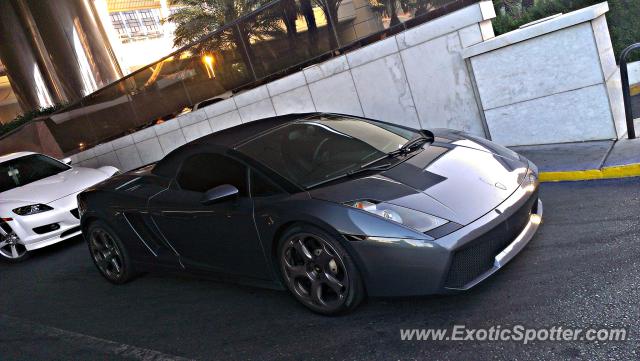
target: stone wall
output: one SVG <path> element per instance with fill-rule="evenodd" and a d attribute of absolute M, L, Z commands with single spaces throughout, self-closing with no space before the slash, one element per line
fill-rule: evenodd
<path fill-rule="evenodd" d="M 605 16 L 608 6 L 606 2 L 586 8 L 525 28 L 516 30 L 466 49 L 464 55 L 471 63 L 486 121 L 492 140 L 504 145 L 527 145 L 622 138 L 626 132 L 619 72 L 617 68 Z"/>
<path fill-rule="evenodd" d="M 320 111 L 343 113 L 370 117 L 408 126 L 427 128 L 444 127 L 462 130 L 482 136 L 487 136 L 469 70 L 462 56 L 463 49 L 494 36 L 490 21 L 496 15 L 491 1 L 483 1 L 431 21 L 368 46 L 307 68 L 302 71 L 237 95 L 231 98 L 177 118 L 87 150 L 72 156 L 74 163 L 92 167 L 110 165 L 126 170 L 156 161 L 186 142 L 216 131 L 265 117 L 290 113 Z"/>
<path fill-rule="evenodd" d="M 499 36 L 494 38 L 491 20 L 495 15 L 492 1 L 482 1 L 393 36 L 264 85 L 236 95 L 231 98 L 72 156 L 74 162 L 91 167 L 110 165 L 126 170 L 156 161 L 186 142 L 229 127 L 261 118 L 291 113 L 322 111 L 359 115 L 418 128 L 453 128 L 486 137 L 504 145 L 526 145 L 622 138 L 626 132 L 620 80 L 604 15 L 609 10 L 606 2 Z"/>

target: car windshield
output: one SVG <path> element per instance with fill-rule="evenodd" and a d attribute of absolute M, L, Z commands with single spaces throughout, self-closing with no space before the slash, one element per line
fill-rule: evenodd
<path fill-rule="evenodd" d="M 70 167 L 58 161 L 46 156 L 39 154 L 32 154 L 0 163 L 0 192 L 4 192 L 51 176 L 70 169 Z"/>
<path fill-rule="evenodd" d="M 237 150 L 259 161 L 291 181 L 305 188 L 309 188 L 326 181 L 357 170 L 386 155 L 400 148 L 411 140 L 422 137 L 421 133 L 391 125 L 355 118 L 335 116 L 334 117 L 309 118 L 282 126 L 239 146 Z"/>

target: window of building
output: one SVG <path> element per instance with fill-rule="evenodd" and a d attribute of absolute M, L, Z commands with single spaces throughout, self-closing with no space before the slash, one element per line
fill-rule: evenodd
<path fill-rule="evenodd" d="M 147 32 L 158 32 L 159 17 L 155 14 L 153 10 L 149 9 L 145 10 L 139 10 L 139 14 L 142 21 L 142 23 L 145 28 Z"/>
<path fill-rule="evenodd" d="M 127 11 L 122 13 L 123 14 L 125 19 L 125 23 L 127 27 L 132 34 L 133 35 L 142 35 L 143 33 L 141 29 L 141 25 L 139 20 L 137 16 L 136 15 L 135 11 Z"/>
<path fill-rule="evenodd" d="M 122 18 L 121 13 L 117 12 L 115 13 L 111 13 L 110 16 L 114 29 L 117 31 L 118 35 L 122 37 L 127 35 L 127 32 L 125 28 L 125 25 Z"/>

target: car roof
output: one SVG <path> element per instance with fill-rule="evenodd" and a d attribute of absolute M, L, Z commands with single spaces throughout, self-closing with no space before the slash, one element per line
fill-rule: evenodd
<path fill-rule="evenodd" d="M 325 113 L 313 112 L 315 113 L 300 113 L 290 114 L 265 118 L 247 123 L 242 124 L 205 136 L 193 142 L 193 144 L 199 144 L 214 145 L 231 148 L 238 144 L 250 139 L 262 133 L 281 125 L 305 118 L 327 114 Z"/>
<path fill-rule="evenodd" d="M 29 155 L 36 154 L 38 154 L 33 152 L 24 151 L 22 152 L 16 152 L 3 155 L 0 155 L 0 163 L 18 158 Z"/>
<path fill-rule="evenodd" d="M 157 175 L 164 176 L 172 176 L 180 164 L 180 160 L 185 153 L 196 151 L 205 147 L 207 148 L 214 147 L 225 149 L 230 149 L 263 133 L 280 126 L 298 120 L 316 116 L 328 115 L 328 113 L 312 112 L 314 113 L 300 113 L 290 114 L 265 118 L 242 124 L 199 138 L 180 147 L 170 153 L 156 164 L 152 172 Z"/>

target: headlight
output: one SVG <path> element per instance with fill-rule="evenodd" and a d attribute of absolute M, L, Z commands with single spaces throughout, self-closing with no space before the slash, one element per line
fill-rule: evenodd
<path fill-rule="evenodd" d="M 16 208 L 12 210 L 15 214 L 22 216 L 30 215 L 44 212 L 52 210 L 53 208 L 49 206 L 42 204 L 33 204 L 35 205 L 30 205 Z"/>
<path fill-rule="evenodd" d="M 387 203 L 375 203 L 371 201 L 355 201 L 346 203 L 346 205 L 366 211 L 377 215 L 386 219 L 412 228 L 419 232 L 423 233 L 448 223 L 449 221 L 432 215 L 407 208 Z"/>
<path fill-rule="evenodd" d="M 538 179 L 536 173 L 530 169 L 531 170 L 528 170 L 522 182 L 521 183 L 521 187 L 525 189 L 528 192 L 533 192 L 536 188 L 538 184 Z"/>

